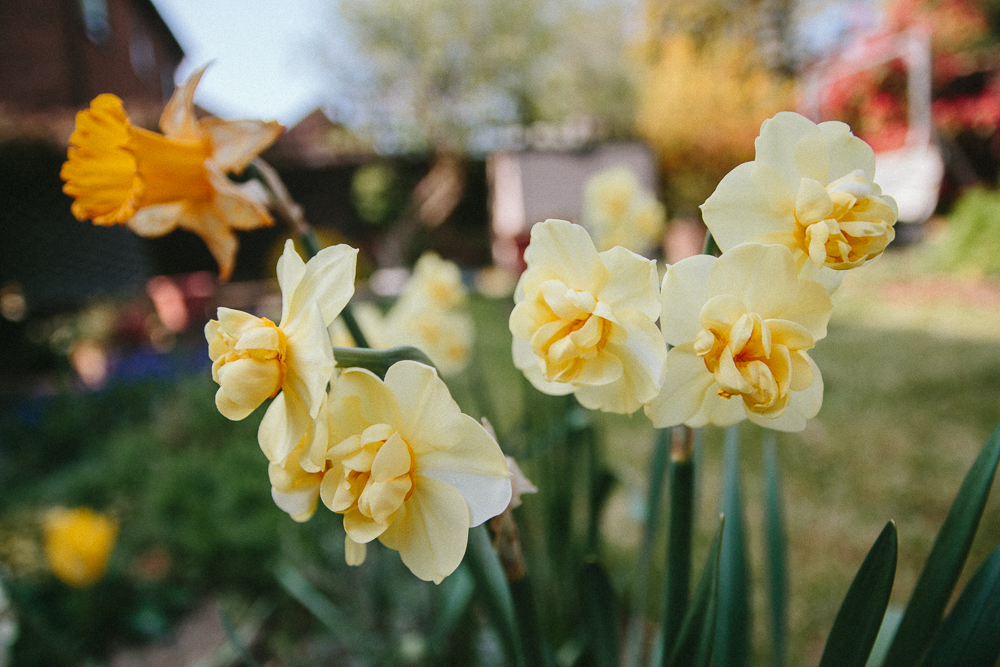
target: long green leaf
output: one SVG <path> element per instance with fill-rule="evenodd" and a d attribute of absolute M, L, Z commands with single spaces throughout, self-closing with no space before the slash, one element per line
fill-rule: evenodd
<path fill-rule="evenodd" d="M 515 619 L 514 603 L 506 576 L 483 524 L 470 529 L 465 562 L 469 565 L 478 589 L 482 594 L 492 617 L 496 624 L 510 661 L 518 667 L 524 667 L 526 663 L 521 639 Z"/>
<path fill-rule="evenodd" d="M 864 560 L 851 585 L 836 617 L 820 662 L 820 667 L 864 667 L 873 647 L 884 617 L 893 585 L 897 561 L 897 534 L 895 525 L 891 520 L 885 527 Z"/>
<path fill-rule="evenodd" d="M 1000 427 L 998 427 L 986 443 L 966 477 L 937 537 L 913 592 L 888 653 L 884 667 L 912 667 L 918 663 L 939 626 L 945 608 L 967 557 L 993 481 L 1000 453 Z"/>
<path fill-rule="evenodd" d="M 671 656 L 686 613 L 690 594 L 691 548 L 694 508 L 694 463 L 692 458 L 675 458 L 672 453 L 669 468 L 669 517 L 665 577 L 665 592 L 660 654 L 665 661 Z M 674 427 L 674 438 L 678 435 L 676 431 L 687 427 Z"/>
<path fill-rule="evenodd" d="M 999 545 L 977 571 L 962 593 L 942 625 L 923 662 L 921 667 L 974 667 L 995 665 L 1000 655 L 1000 547 Z"/>
<path fill-rule="evenodd" d="M 715 632 L 718 601 L 719 565 L 721 546 L 725 523 L 725 516 L 720 516 L 719 528 L 710 547 L 707 559 L 697 588 L 680 629 L 674 649 L 667 664 L 670 667 L 707 667 L 711 661 Z"/>
<path fill-rule="evenodd" d="M 740 475 L 740 452 L 739 425 L 733 425 L 726 430 L 725 443 L 725 460 L 721 509 L 726 518 L 726 529 L 721 541 L 719 571 L 718 612 L 712 663 L 717 667 L 743 667 L 749 664 L 750 652 L 750 614 L 746 555 Z"/>
<path fill-rule="evenodd" d="M 616 596 L 606 571 L 595 559 L 584 564 L 580 581 L 584 616 L 594 663 L 598 667 L 618 667 L 618 645 L 617 636 L 618 624 L 616 614 Z"/>
<path fill-rule="evenodd" d="M 771 619 L 772 667 L 785 667 L 785 643 L 787 620 L 787 553 L 777 452 L 776 436 L 774 430 L 764 429 L 765 474 L 766 534 L 768 560 L 768 585 Z"/>

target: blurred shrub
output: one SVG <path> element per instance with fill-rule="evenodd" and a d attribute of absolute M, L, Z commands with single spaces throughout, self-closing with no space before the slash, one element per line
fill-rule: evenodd
<path fill-rule="evenodd" d="M 942 269 L 985 275 L 1000 278 L 1000 191 L 974 187 L 962 194 L 948 218 L 948 226 L 945 238 L 936 253 L 936 262 Z"/>
<path fill-rule="evenodd" d="M 676 33 L 663 36 L 640 90 L 637 129 L 656 151 L 666 179 L 667 208 L 679 214 L 691 214 L 713 191 L 719 180 L 734 167 L 754 157 L 754 141 L 764 120 L 791 104 L 792 84 L 755 63 L 753 45 L 745 40 L 720 39 L 699 43 L 689 35 Z"/>

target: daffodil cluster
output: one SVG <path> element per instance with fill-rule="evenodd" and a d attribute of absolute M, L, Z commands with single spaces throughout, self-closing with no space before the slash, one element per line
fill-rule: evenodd
<path fill-rule="evenodd" d="M 343 515 L 346 533 L 345 556 L 350 565 L 364 562 L 367 543 L 376 539 L 399 552 L 405 564 L 420 578 L 439 582 L 459 565 L 465 552 L 469 528 L 503 512 L 510 501 L 511 485 L 505 457 L 495 439 L 477 422 L 461 412 L 434 368 L 409 360 L 391 366 L 383 379 L 361 368 L 338 369 L 328 329 L 353 295 L 357 251 L 344 245 L 323 249 L 306 264 L 288 241 L 277 268 L 282 297 L 282 315 L 278 324 L 241 311 L 219 308 L 219 318 L 205 325 L 214 378 L 220 385 L 215 401 L 220 411 L 230 419 L 242 419 L 271 397 L 257 436 L 268 462 L 273 501 L 298 522 L 312 517 L 321 497 L 326 508 Z M 453 284 L 439 290 L 427 289 L 446 301 L 454 297 Z"/>
<path fill-rule="evenodd" d="M 842 272 L 878 257 L 893 238 L 898 207 L 874 182 L 874 151 L 839 122 L 815 124 L 796 113 L 784 112 L 763 123 L 755 160 L 739 166 L 724 178 L 702 208 L 707 227 L 723 251 L 720 257 L 698 255 L 669 266 L 659 285 L 653 263 L 619 246 L 598 254 L 584 228 L 553 219 L 534 226 L 510 320 L 514 361 L 536 388 L 553 395 L 573 392 L 585 407 L 629 414 L 641 406 L 656 427 L 730 425 L 745 419 L 779 431 L 799 431 L 820 411 L 823 393 L 822 374 L 808 353 L 825 334 L 831 311 L 830 293 L 839 283 Z"/>

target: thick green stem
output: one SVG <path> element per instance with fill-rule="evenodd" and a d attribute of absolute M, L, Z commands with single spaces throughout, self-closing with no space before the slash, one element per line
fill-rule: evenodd
<path fill-rule="evenodd" d="M 502 566 L 484 525 L 470 529 L 466 560 L 494 620 L 497 624 L 502 641 L 512 664 L 518 667 L 526 667 L 525 655 L 515 616 L 515 606 L 510 587 Z"/>
<path fill-rule="evenodd" d="M 633 582 L 633 603 L 626 638 L 625 652 L 623 664 L 629 667 L 638 667 L 642 654 L 647 604 L 649 599 L 648 583 L 653 551 L 656 543 L 660 521 L 664 478 L 666 474 L 671 430 L 662 428 L 658 433 L 650 469 L 644 535 Z"/>
<path fill-rule="evenodd" d="M 671 655 L 687 609 L 690 593 L 691 552 L 694 504 L 694 472 L 693 455 L 694 431 L 687 427 L 674 427 L 670 465 L 670 501 L 667 556 L 665 576 L 666 583 L 661 655 L 665 660 Z"/>
<path fill-rule="evenodd" d="M 338 366 L 345 368 L 360 367 L 371 371 L 383 379 L 386 372 L 393 364 L 403 360 L 412 360 L 433 367 L 435 366 L 423 352 L 413 346 L 401 346 L 380 350 L 374 350 L 366 348 L 348 348 L 333 346 L 333 354 Z"/>

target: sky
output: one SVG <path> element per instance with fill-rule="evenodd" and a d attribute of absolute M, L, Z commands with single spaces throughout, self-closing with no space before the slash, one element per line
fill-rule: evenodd
<path fill-rule="evenodd" d="M 193 71 L 207 63 L 211 63 L 196 92 L 196 103 L 212 113 L 228 119 L 253 118 L 276 120 L 290 127 L 328 100 L 331 76 L 319 63 L 320 44 L 336 31 L 335 4 L 329 0 L 151 0 L 185 52 L 185 58 L 176 74 L 179 83 Z"/>

